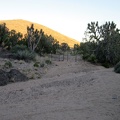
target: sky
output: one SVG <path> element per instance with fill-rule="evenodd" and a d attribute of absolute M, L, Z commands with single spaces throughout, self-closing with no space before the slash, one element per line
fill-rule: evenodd
<path fill-rule="evenodd" d="M 41 24 L 59 32 L 69 37 L 76 39 L 76 40 L 81 42 L 84 37 L 84 32 L 86 31 L 87 25 L 88 23 L 97 21 L 100 25 L 105 23 L 107 21 L 114 21 L 114 23 L 116 23 L 118 28 L 120 28 L 120 0 L 0 0 L 0 20 L 4 20 L 21 19 Z"/>

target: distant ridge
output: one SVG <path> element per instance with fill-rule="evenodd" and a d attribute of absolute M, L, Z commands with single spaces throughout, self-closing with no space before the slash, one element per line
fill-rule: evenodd
<path fill-rule="evenodd" d="M 42 30 L 46 33 L 44 34 L 51 35 L 56 39 L 57 39 L 57 42 L 58 40 L 60 44 L 64 42 L 67 43 L 68 43 L 69 46 L 72 47 L 75 45 L 73 44 L 80 44 L 80 42 L 76 41 L 76 40 L 66 36 L 60 33 L 45 26 L 43 26 L 43 25 L 32 22 L 20 19 L 16 19 L 18 20 L 0 20 L 0 25 L 2 23 L 6 23 L 6 25 L 9 29 L 10 30 L 14 29 L 15 30 L 18 32 L 21 32 L 23 35 L 27 33 L 27 26 L 29 26 L 33 23 L 35 28 L 36 29 L 41 30 L 39 29 L 44 29 Z"/>

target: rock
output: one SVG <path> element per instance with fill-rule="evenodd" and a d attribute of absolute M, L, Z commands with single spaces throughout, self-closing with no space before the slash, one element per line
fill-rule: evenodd
<path fill-rule="evenodd" d="M 7 84 L 9 80 L 8 73 L 0 69 L 0 86 L 2 86 L 7 85 Z"/>
<path fill-rule="evenodd" d="M 10 72 L 6 72 L 1 69 L 0 70 L 0 86 L 2 86 L 6 85 L 11 82 L 15 82 L 26 81 L 28 80 L 28 78 L 18 70 L 14 69 L 11 69 Z"/>
<path fill-rule="evenodd" d="M 9 76 L 9 82 L 16 82 L 25 81 L 29 79 L 23 74 L 19 71 L 15 69 L 11 69 L 9 73 L 8 72 Z"/>
<path fill-rule="evenodd" d="M 60 75 L 61 74 L 56 75 L 59 77 Z"/>
<path fill-rule="evenodd" d="M 117 95 L 115 93 L 113 96 L 112 94 L 112 99 L 117 99 Z"/>

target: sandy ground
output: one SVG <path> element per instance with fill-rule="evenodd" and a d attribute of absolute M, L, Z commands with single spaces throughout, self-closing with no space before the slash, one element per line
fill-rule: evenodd
<path fill-rule="evenodd" d="M 120 120 L 120 74 L 113 73 L 113 68 L 107 69 L 100 66 L 95 66 L 82 60 L 78 62 L 72 61 L 54 61 L 53 65 L 48 69 L 46 69 L 46 74 L 43 75 L 41 79 L 32 80 L 25 82 L 15 83 L 0 87 L 0 120 Z"/>

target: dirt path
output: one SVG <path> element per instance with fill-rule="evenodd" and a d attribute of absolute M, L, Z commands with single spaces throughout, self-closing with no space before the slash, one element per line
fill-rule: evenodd
<path fill-rule="evenodd" d="M 81 60 L 80 62 L 68 61 L 54 62 L 52 68 L 46 69 L 46 73 L 41 79 L 28 81 L 29 82 L 24 82 L 12 84 L 2 87 L 0 87 L 0 120 L 119 120 L 120 118 L 120 75 L 113 72 L 113 69 L 106 69 L 99 66 L 95 66 Z"/>

